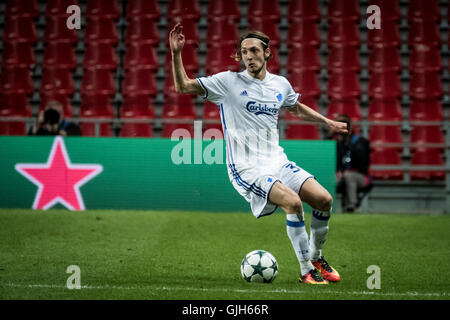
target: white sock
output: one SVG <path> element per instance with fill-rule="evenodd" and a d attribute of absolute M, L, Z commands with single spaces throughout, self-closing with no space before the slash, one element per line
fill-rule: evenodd
<path fill-rule="evenodd" d="M 311 254 L 311 260 L 317 260 L 322 254 L 322 248 L 326 240 L 329 229 L 329 225 L 330 211 L 322 212 L 317 210 L 313 210 L 311 222 L 310 248 Z"/>
<path fill-rule="evenodd" d="M 296 255 L 300 265 L 300 270 L 302 276 L 306 274 L 314 268 L 310 260 L 309 245 L 309 241 L 304 222 L 304 220 L 299 218 L 296 214 L 287 214 L 287 232 L 289 239 L 290 239 Z"/>

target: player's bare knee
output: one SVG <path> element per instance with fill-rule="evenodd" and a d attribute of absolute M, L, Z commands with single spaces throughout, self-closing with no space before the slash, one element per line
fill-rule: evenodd
<path fill-rule="evenodd" d="M 295 213 L 302 214 L 303 211 L 302 202 L 299 197 L 296 199 L 292 199 L 292 200 L 288 202 L 287 209 L 288 213 Z"/>
<path fill-rule="evenodd" d="M 330 211 L 332 207 L 333 201 L 333 199 L 331 195 L 327 192 L 321 198 L 319 202 L 319 204 L 320 208 L 317 208 L 318 210 L 323 211 Z"/>

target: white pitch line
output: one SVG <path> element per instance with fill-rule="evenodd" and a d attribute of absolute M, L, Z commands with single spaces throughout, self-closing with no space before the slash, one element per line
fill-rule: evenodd
<path fill-rule="evenodd" d="M 119 290 L 130 290 L 137 291 L 135 290 L 170 291 L 191 291 L 214 292 L 225 292 L 248 293 L 275 293 L 298 294 L 310 293 L 312 292 L 282 289 L 266 290 L 253 290 L 239 289 L 217 288 L 205 288 L 183 287 L 150 286 L 135 287 L 117 286 L 95 286 L 85 285 L 80 288 L 83 289 L 91 289 L 104 290 L 108 289 Z M 395 296 L 418 297 L 422 296 L 439 297 L 448 297 L 450 293 L 439 293 L 427 292 L 423 293 L 419 292 L 402 292 L 398 293 L 394 292 L 364 291 L 343 291 L 321 290 L 314 293 L 318 293 L 348 295 L 386 296 Z M 66 289 L 67 286 L 43 284 L 21 284 L 8 283 L 0 285 L 1 286 L 23 288 L 45 288 Z"/>

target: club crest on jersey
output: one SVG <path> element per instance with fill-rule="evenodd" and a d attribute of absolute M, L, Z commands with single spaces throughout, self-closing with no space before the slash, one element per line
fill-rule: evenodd
<path fill-rule="evenodd" d="M 276 96 L 276 97 L 279 103 L 280 102 L 282 101 L 282 97 L 283 97 L 281 93 L 277 93 Z"/>
<path fill-rule="evenodd" d="M 246 105 L 246 109 L 250 112 L 255 114 L 256 115 L 264 114 L 267 115 L 277 115 L 278 111 L 278 108 L 276 108 L 276 104 L 273 104 L 273 107 L 271 107 L 266 104 L 256 103 L 258 102 L 253 101 L 249 101 Z"/>

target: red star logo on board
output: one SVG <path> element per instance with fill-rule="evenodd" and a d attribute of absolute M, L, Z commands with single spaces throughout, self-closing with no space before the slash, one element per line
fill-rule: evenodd
<path fill-rule="evenodd" d="M 103 167 L 98 164 L 72 164 L 71 162 L 62 137 L 55 137 L 47 163 L 23 163 L 15 165 L 15 169 L 33 183 L 38 186 L 38 189 L 33 203 L 32 208 L 46 210 L 59 203 L 71 210 L 86 210 L 80 190 L 80 187 L 103 171 Z"/>

